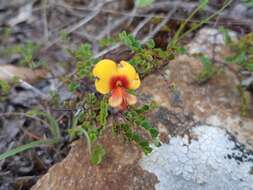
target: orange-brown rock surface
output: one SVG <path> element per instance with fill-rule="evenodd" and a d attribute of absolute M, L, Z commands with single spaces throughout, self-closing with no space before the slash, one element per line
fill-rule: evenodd
<path fill-rule="evenodd" d="M 138 92 L 140 101 L 148 101 L 155 100 L 159 106 L 156 112 L 152 113 L 149 117 L 154 126 L 158 128 L 162 142 L 169 143 L 172 137 L 174 142 L 178 142 L 177 136 L 186 137 L 190 140 L 193 139 L 197 143 L 198 137 L 192 133 L 192 129 L 201 124 L 213 127 L 209 129 L 213 133 L 209 140 L 216 139 L 215 135 L 222 133 L 217 139 L 223 143 L 222 137 L 226 138 L 225 142 L 234 143 L 227 140 L 226 131 L 235 136 L 237 140 L 249 149 L 253 150 L 253 111 L 253 106 L 251 101 L 248 117 L 240 117 L 241 96 L 236 87 L 236 85 L 240 83 L 235 69 L 227 68 L 223 69 L 203 85 L 198 84 L 196 80 L 197 74 L 201 72 L 202 66 L 201 62 L 197 59 L 191 56 L 182 55 L 178 57 L 167 65 L 160 71 L 147 76 L 142 82 L 142 86 Z M 155 189 L 155 185 L 160 183 L 156 176 L 142 169 L 138 163 L 142 156 L 139 150 L 133 145 L 125 142 L 120 136 L 116 137 L 111 134 L 108 128 L 100 142 L 104 144 L 107 151 L 107 156 L 100 166 L 94 166 L 90 165 L 87 151 L 83 139 L 75 142 L 68 156 L 61 162 L 52 167 L 46 175 L 42 177 L 31 190 L 59 190 L 64 188 L 68 188 L 72 190 L 103 190 L 130 190 L 134 189 L 139 190 L 144 190 Z M 157 168 L 155 167 L 156 161 L 148 158 L 144 161 L 143 168 L 147 168 L 155 173 L 156 169 L 158 174 L 161 178 L 162 182 L 158 189 L 169 189 L 170 179 L 165 178 L 170 176 L 183 181 L 182 184 L 187 184 L 186 179 L 176 172 L 177 166 L 175 161 L 175 172 L 172 168 L 167 155 L 162 155 L 171 153 L 172 145 L 166 145 L 156 151 L 161 151 L 161 155 L 154 156 L 157 161 Z M 206 187 L 201 183 L 209 179 L 205 174 L 207 166 L 199 170 L 204 174 L 196 177 L 198 181 L 189 181 L 189 186 L 194 184 L 191 189 L 199 187 L 202 189 Z M 201 159 L 193 157 L 195 165 L 188 164 L 190 169 L 198 166 Z M 179 148 L 186 149 L 181 155 L 187 154 L 187 146 L 191 146 L 190 142 L 186 143 Z M 214 166 L 220 166 L 218 160 L 224 161 L 223 158 L 216 159 L 214 156 Z M 224 184 L 219 184 L 227 187 L 227 180 L 231 179 L 224 176 Z M 200 134 L 204 133 L 202 127 L 194 134 Z M 220 52 L 218 60 L 221 60 L 224 55 Z M 223 44 L 219 44 L 219 49 L 225 48 Z M 233 168 L 229 162 L 226 168 Z M 212 51 L 207 51 L 207 55 L 211 56 Z M 249 183 L 247 185 L 251 184 L 251 178 L 247 178 Z M 217 170 L 210 170 L 210 175 Z M 210 187 L 216 187 L 212 183 Z M 173 89 L 170 84 L 174 84 Z M 191 150 L 196 150 L 193 146 Z M 226 171 L 220 171 L 226 174 Z M 174 158 L 178 160 L 182 158 Z M 173 189 L 181 189 L 177 187 Z M 204 177 L 200 179 L 197 177 Z"/>

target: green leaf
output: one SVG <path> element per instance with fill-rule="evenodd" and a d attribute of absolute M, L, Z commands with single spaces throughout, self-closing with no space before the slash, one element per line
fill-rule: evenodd
<path fill-rule="evenodd" d="M 59 142 L 61 138 L 60 131 L 60 129 L 56 120 L 48 113 L 43 112 L 35 110 L 31 110 L 33 111 L 28 111 L 26 114 L 29 116 L 41 116 L 46 117 L 50 126 L 50 130 L 53 136 L 53 139 L 45 140 L 41 140 L 32 142 L 18 147 L 4 153 L 0 155 L 0 160 L 16 155 L 16 154 L 33 148 L 37 147 L 41 145 L 54 144 Z"/>
<path fill-rule="evenodd" d="M 90 129 L 89 128 L 88 133 L 89 137 L 91 142 L 95 142 L 97 140 L 99 133 L 98 129 L 94 128 Z"/>
<path fill-rule="evenodd" d="M 4 95 L 8 94 L 11 88 L 7 81 L 3 80 L 0 80 L 0 93 L 1 91 L 3 96 Z"/>
<path fill-rule="evenodd" d="M 152 38 L 151 40 L 149 40 L 146 44 L 149 49 L 151 49 L 155 48 L 155 42 Z"/>
<path fill-rule="evenodd" d="M 151 127 L 150 123 L 146 120 L 143 120 L 140 125 L 144 128 L 144 129 L 149 130 Z"/>
<path fill-rule="evenodd" d="M 149 131 L 150 134 L 152 138 L 153 139 L 157 137 L 159 133 L 157 129 L 152 127 L 149 121 L 145 120 L 143 120 L 140 125 L 142 126 L 140 127 L 142 127 L 148 131 Z"/>
<path fill-rule="evenodd" d="M 144 7 L 150 5 L 155 1 L 153 0 L 135 0 L 135 3 L 137 7 Z"/>
<path fill-rule="evenodd" d="M 104 157 L 106 153 L 106 152 L 102 145 L 98 144 L 93 148 L 92 147 L 92 151 L 90 160 L 93 165 L 96 165 L 100 164 Z"/>
<path fill-rule="evenodd" d="M 202 56 L 201 55 L 200 60 L 203 65 L 203 68 L 201 72 L 197 77 L 199 83 L 203 83 L 207 81 L 212 78 L 215 73 L 216 73 L 216 69 L 213 64 L 211 60 L 206 56 Z"/>
<path fill-rule="evenodd" d="M 202 63 L 205 67 L 211 67 L 212 63 L 210 59 L 206 56 L 201 56 L 200 59 Z"/>
<path fill-rule="evenodd" d="M 232 40 L 227 29 L 222 26 L 218 28 L 220 29 L 219 30 L 223 35 L 225 44 L 229 44 L 233 41 Z"/>
<path fill-rule="evenodd" d="M 104 99 L 100 102 L 100 106 L 99 119 L 99 124 L 102 126 L 100 127 L 105 127 L 107 122 L 108 110 L 108 104 L 106 100 Z"/>
<path fill-rule="evenodd" d="M 135 111 L 139 114 L 140 114 L 144 113 L 150 110 L 151 108 L 151 106 L 147 104 L 146 104 L 141 107 L 136 109 Z"/>
<path fill-rule="evenodd" d="M 187 54 L 187 49 L 184 47 L 176 47 L 176 53 L 183 55 L 183 54 Z"/>
<path fill-rule="evenodd" d="M 87 143 L 88 149 L 90 156 L 92 154 L 91 149 L 91 140 L 89 135 L 87 131 L 85 131 L 87 130 L 81 127 L 79 127 L 75 129 L 79 131 L 85 136 Z"/>
<path fill-rule="evenodd" d="M 128 93 L 136 96 L 137 95 L 136 90 L 132 89 L 126 89 L 126 90 Z"/>
<path fill-rule="evenodd" d="M 123 124 L 119 126 L 118 127 L 123 129 L 124 133 L 124 134 L 130 142 L 131 141 L 135 141 L 138 146 L 142 149 L 145 154 L 147 154 L 151 152 L 152 150 L 153 149 L 149 146 L 149 142 L 147 140 L 143 139 L 139 133 L 135 132 L 133 132 L 133 131 L 127 124 Z"/>
<path fill-rule="evenodd" d="M 127 46 L 131 49 L 136 52 L 141 52 L 142 50 L 141 44 L 139 40 L 136 39 L 133 35 L 125 33 L 127 32 L 125 31 L 124 31 L 120 33 L 119 36 L 120 39 L 123 44 Z"/>
<path fill-rule="evenodd" d="M 207 5 L 209 1 L 210 0 L 200 0 L 200 7 L 199 5 L 200 10 L 206 9 L 205 8 Z"/>
<path fill-rule="evenodd" d="M 149 131 L 153 139 L 157 137 L 158 137 L 159 133 L 157 129 L 155 128 L 150 128 Z"/>
<path fill-rule="evenodd" d="M 111 45 L 113 45 L 117 43 L 118 39 L 117 39 L 110 37 L 105 37 L 107 38 L 102 38 L 99 42 L 99 46 L 103 48 L 107 47 Z"/>
<path fill-rule="evenodd" d="M 56 120 L 52 115 L 51 117 L 51 114 L 44 112 L 36 110 L 30 110 L 32 111 L 28 111 L 26 114 L 30 116 L 37 116 L 35 117 L 40 116 L 45 117 L 48 121 L 50 126 L 50 130 L 53 136 L 53 141 L 55 141 L 55 143 L 59 142 L 61 138 L 60 129 L 60 128 L 57 121 Z"/>
<path fill-rule="evenodd" d="M 253 72 L 253 63 L 250 63 L 246 65 L 246 67 L 248 70 Z"/>
<path fill-rule="evenodd" d="M 150 147 L 149 142 L 141 137 L 140 134 L 139 135 L 136 131 L 134 134 L 133 132 L 133 137 L 132 137 L 134 141 L 138 144 L 146 155 L 150 153 L 151 151 L 152 153 L 152 148 Z"/>
<path fill-rule="evenodd" d="M 20 50 L 21 56 L 20 64 L 27 66 L 30 66 L 28 67 L 32 68 L 33 58 L 34 55 L 37 50 L 38 50 L 39 46 L 36 44 L 30 41 L 28 42 L 23 46 L 22 46 Z"/>
<path fill-rule="evenodd" d="M 250 95 L 251 94 L 247 93 L 246 89 L 245 89 L 240 85 L 238 85 L 237 88 L 240 94 L 241 102 L 240 115 L 243 116 L 247 116 L 249 111 L 250 99 Z"/>
<path fill-rule="evenodd" d="M 35 141 L 18 147 L 4 153 L 0 155 L 0 160 L 3 160 L 7 158 L 15 155 L 24 151 L 35 148 L 36 147 L 43 145 L 54 144 L 55 142 L 51 140 L 43 140 L 39 141 Z"/>
<path fill-rule="evenodd" d="M 97 100 L 95 93 L 89 93 L 86 98 L 86 101 L 87 103 L 92 105 L 96 104 Z"/>
<path fill-rule="evenodd" d="M 93 54 L 92 52 L 91 45 L 87 43 L 83 43 L 85 44 L 80 45 L 80 47 L 76 50 L 75 55 L 77 59 L 82 61 L 86 61 L 91 58 Z"/>
<path fill-rule="evenodd" d="M 253 8 L 253 0 L 242 0 L 248 7 Z"/>
<path fill-rule="evenodd" d="M 75 92 L 80 86 L 80 84 L 75 82 L 71 82 L 68 84 L 68 88 L 70 92 Z"/>
<path fill-rule="evenodd" d="M 246 61 L 247 63 L 247 56 L 245 52 L 243 51 L 241 52 L 240 53 L 233 56 L 226 57 L 225 60 L 228 62 L 234 63 L 239 65 L 243 65 Z"/>

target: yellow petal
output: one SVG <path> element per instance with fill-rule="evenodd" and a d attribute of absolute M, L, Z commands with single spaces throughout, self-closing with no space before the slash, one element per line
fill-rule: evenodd
<path fill-rule="evenodd" d="M 109 105 L 112 107 L 119 107 L 121 104 L 123 100 L 123 97 L 121 96 L 111 96 L 109 99 Z"/>
<path fill-rule="evenodd" d="M 117 72 L 117 64 L 113 61 L 108 59 L 104 59 L 102 60 L 97 63 L 93 69 L 93 74 L 94 76 L 99 78 L 100 79 L 106 79 L 111 78 L 111 76 L 115 75 Z"/>
<path fill-rule="evenodd" d="M 137 100 L 137 97 L 131 94 L 128 94 L 127 99 L 127 101 L 128 105 L 132 105 L 136 104 Z"/>
<path fill-rule="evenodd" d="M 110 78 L 115 75 L 117 74 L 117 65 L 114 61 L 107 59 L 103 59 L 97 63 L 93 69 L 93 75 L 97 78 L 95 84 L 97 91 L 101 92 L 99 93 L 105 94 L 109 92 L 110 90 Z"/>
<path fill-rule="evenodd" d="M 140 85 L 140 81 L 138 73 L 136 72 L 134 67 L 132 65 L 125 61 L 121 61 L 119 65 L 118 66 L 117 72 L 119 75 L 123 75 L 127 77 L 130 83 L 130 89 L 137 89 Z"/>
<path fill-rule="evenodd" d="M 102 94 L 106 94 L 110 92 L 110 86 L 108 85 L 109 81 L 107 80 L 96 79 L 95 84 L 96 90 Z"/>
<path fill-rule="evenodd" d="M 135 75 L 137 75 L 135 79 L 130 82 L 130 89 L 135 89 L 139 88 L 139 87 L 141 84 L 141 82 L 138 74 Z"/>

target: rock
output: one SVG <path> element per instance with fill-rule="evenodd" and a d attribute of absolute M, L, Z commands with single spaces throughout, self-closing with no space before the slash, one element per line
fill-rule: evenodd
<path fill-rule="evenodd" d="M 106 159 L 98 166 L 91 166 L 85 146 L 81 140 L 74 143 L 72 149 L 67 158 L 50 169 L 48 173 L 39 180 L 32 190 L 61 189 L 63 186 L 74 190 L 93 189 L 123 189 L 130 190 L 134 189 L 181 190 L 203 190 L 207 189 L 214 190 L 220 189 L 224 190 L 237 189 L 250 190 L 253 186 L 253 177 L 251 173 L 253 165 L 253 104 L 250 104 L 249 117 L 240 117 L 241 98 L 236 86 L 240 82 L 234 69 L 225 69 L 217 74 L 203 85 L 196 84 L 196 75 L 202 71 L 202 65 L 196 58 L 184 55 L 178 57 L 163 68 L 162 72 L 149 75 L 142 82 L 142 86 L 138 91 L 140 102 L 149 102 L 154 99 L 160 107 L 148 116 L 153 125 L 159 129 L 161 139 L 163 143 L 161 147 L 157 148 L 148 156 L 142 156 L 136 147 L 123 141 L 121 137 L 112 136 L 107 128 L 106 133 L 100 141 L 106 147 L 107 153 Z M 210 39 L 206 39 L 205 47 L 212 47 L 215 42 L 218 49 L 223 49 L 224 44 L 217 43 Z M 197 46 L 198 36 L 189 47 L 202 48 Z M 217 56 L 221 60 L 227 52 L 221 51 Z"/>
<path fill-rule="evenodd" d="M 8 24 L 12 27 L 13 27 L 18 24 L 26 21 L 30 21 L 31 23 L 32 19 L 32 11 L 33 3 L 29 3 L 25 5 L 19 9 L 18 14 L 16 17 L 12 18 L 8 21 Z"/>
<path fill-rule="evenodd" d="M 202 190 L 208 189 L 212 190 L 221 189 L 239 189 L 250 190 L 253 186 L 253 177 L 251 173 L 253 165 L 253 123 L 252 102 L 250 105 L 249 117 L 240 117 L 240 104 L 241 100 L 240 95 L 236 87 L 240 82 L 237 76 L 236 69 L 225 69 L 220 73 L 217 74 L 204 85 L 198 85 L 196 82 L 196 76 L 202 69 L 200 62 L 195 58 L 187 56 L 179 56 L 167 66 L 163 70 L 161 76 L 151 75 L 144 80 L 140 91 L 150 98 L 154 100 L 163 107 L 158 109 L 158 113 L 150 118 L 162 134 L 167 133 L 169 138 L 165 139 L 163 144 L 149 155 L 140 160 L 140 165 L 145 169 L 154 174 L 158 177 L 159 183 L 155 186 L 157 190 L 165 190 L 169 189 L 176 190 L 193 190 L 197 189 Z M 195 51 L 203 52 L 210 56 L 211 52 L 209 48 L 213 46 L 213 41 L 202 36 L 203 41 L 197 35 L 193 42 L 189 46 Z M 172 101 L 175 93 L 179 96 L 181 104 L 176 104 Z M 222 60 L 227 52 L 220 52 L 217 58 Z M 223 49 L 223 43 L 214 45 L 219 49 Z M 201 41 L 206 42 L 203 49 Z M 174 88 L 172 90 L 169 84 L 173 84 Z"/>
<path fill-rule="evenodd" d="M 6 64 L 4 65 L 0 65 L 0 80 L 12 81 L 14 77 L 18 77 L 18 78 L 26 81 L 30 83 L 34 83 L 38 81 L 38 80 L 46 77 L 46 71 L 43 69 L 39 69 L 33 70 L 29 68 L 23 67 L 18 67 L 11 65 Z"/>
<path fill-rule="evenodd" d="M 82 138 L 74 143 L 68 156 L 61 162 L 52 167 L 45 176 L 42 177 L 32 189 L 33 190 L 46 190 L 51 189 L 56 190 L 60 190 L 64 187 L 73 190 L 110 190 L 115 189 L 130 190 L 150 190 L 154 189 L 154 185 L 157 181 L 155 176 L 143 170 L 138 164 L 138 160 L 140 159 L 141 155 L 139 151 L 135 146 L 124 141 L 122 137 L 118 137 L 111 134 L 111 129 L 108 128 L 100 141 L 105 146 L 107 153 L 105 160 L 103 160 L 102 164 L 97 166 L 93 166 L 90 164 L 87 149 Z"/>
<path fill-rule="evenodd" d="M 190 142 L 186 138 L 176 137 L 171 138 L 169 144 L 164 144 L 159 148 L 152 152 L 151 155 L 144 158 L 140 161 L 140 165 L 145 169 L 155 174 L 158 178 L 160 182 L 156 186 L 156 190 L 169 190 L 167 189 L 176 190 L 203 190 L 207 189 L 212 190 L 228 190 L 237 189 L 250 190 L 253 186 L 253 175 L 249 173 L 253 164 L 253 152 L 244 149 L 240 149 L 237 143 L 232 140 L 230 135 L 223 129 L 202 125 L 201 125 L 193 129 L 193 133 L 199 138 Z"/>
<path fill-rule="evenodd" d="M 226 47 L 225 42 L 224 35 L 218 31 L 219 30 L 213 28 L 205 27 L 198 32 L 196 36 L 191 43 L 187 46 L 189 54 L 193 55 L 202 53 L 206 55 L 210 58 L 214 58 L 219 61 L 223 61 L 223 58 L 229 54 L 230 54 L 229 48 Z M 229 35 L 232 41 L 237 41 L 237 35 L 234 31 L 229 31 Z"/>
<path fill-rule="evenodd" d="M 3 24 L 10 24 L 11 26 L 15 26 L 14 25 L 24 21 L 32 19 L 30 18 L 32 17 L 27 17 L 32 14 L 31 10 L 32 6 L 35 1 L 33 0 L 14 0 L 10 1 L 0 0 L 0 8 L 1 12 L 0 17 L 0 23 Z"/>
<path fill-rule="evenodd" d="M 253 9 L 251 8 L 250 10 L 249 8 L 246 14 L 247 17 L 253 17 Z"/>
<path fill-rule="evenodd" d="M 199 85 L 195 82 L 197 73 L 201 70 L 201 66 L 198 60 L 194 58 L 186 56 L 180 56 L 164 68 L 164 75 L 166 74 L 166 70 L 170 70 L 170 77 L 169 79 L 170 83 L 174 83 L 180 95 L 181 105 L 175 106 L 171 97 L 173 97 L 176 92 L 171 91 L 169 86 L 162 76 L 152 75 L 148 76 L 142 86 L 141 92 L 149 96 L 165 109 L 161 112 L 163 113 L 159 115 L 159 119 L 156 118 L 152 119 L 156 123 L 162 123 L 164 127 L 171 131 L 170 127 L 177 129 L 176 125 L 171 124 L 171 114 L 178 115 L 180 113 L 190 118 L 192 114 L 195 122 L 206 123 L 224 128 L 237 137 L 239 141 L 245 144 L 250 148 L 253 149 L 253 141 L 252 134 L 253 136 L 252 119 L 252 104 L 249 105 L 249 117 L 245 118 L 240 117 L 241 102 L 241 98 L 236 86 L 240 83 L 235 73 L 229 70 L 226 70 L 214 76 L 207 84 Z M 185 123 L 185 128 L 189 128 L 188 122 L 192 120 L 187 120 Z M 178 135 L 178 133 L 175 134 L 175 130 L 172 130 L 173 135 Z"/>
<path fill-rule="evenodd" d="M 9 96 L 9 104 L 11 105 L 24 107 L 29 108 L 34 107 L 34 106 L 39 104 L 39 100 L 40 100 L 38 95 L 34 94 L 34 92 L 32 91 L 22 90 L 24 91 L 19 91 L 13 90 L 11 94 Z"/>
<path fill-rule="evenodd" d="M 239 4 L 235 5 L 233 9 L 231 11 L 231 15 L 238 18 L 244 18 L 247 14 L 247 6 L 244 4 Z"/>
<path fill-rule="evenodd" d="M 247 78 L 242 81 L 242 86 L 247 87 L 249 87 L 253 82 L 253 76 L 251 76 Z"/>

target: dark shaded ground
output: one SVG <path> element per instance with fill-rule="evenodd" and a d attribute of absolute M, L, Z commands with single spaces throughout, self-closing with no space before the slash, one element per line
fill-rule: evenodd
<path fill-rule="evenodd" d="M 77 0 L 55 1 L 55 4 L 48 1 L 35 1 L 31 4 L 24 0 L 20 1 L 12 1 L 8 2 L 3 0 L 0 3 L 0 66 L 6 64 L 19 65 L 21 57 L 19 53 L 13 53 L 15 46 L 24 44 L 28 41 L 33 41 L 41 46 L 35 53 L 33 60 L 37 61 L 42 60 L 47 63 L 48 73 L 45 79 L 33 85 L 41 91 L 46 94 L 57 91 L 60 96 L 60 103 L 50 102 L 43 100 L 32 91 L 27 90 L 19 86 L 15 86 L 11 91 L 7 98 L 0 101 L 0 113 L 19 112 L 25 112 L 31 109 L 37 108 L 41 110 L 45 110 L 55 116 L 60 124 L 64 138 L 60 144 L 55 146 L 37 148 L 0 162 L 0 190 L 25 190 L 30 188 L 42 174 L 46 173 L 49 167 L 61 160 L 67 155 L 69 148 L 68 146 L 69 140 L 66 136 L 66 131 L 71 125 L 72 111 L 62 110 L 61 102 L 73 96 L 63 87 L 58 88 L 60 81 L 58 77 L 73 70 L 72 58 L 66 52 L 67 47 L 74 49 L 83 42 L 91 42 L 95 55 L 108 56 L 117 60 L 122 59 L 127 59 L 130 55 L 125 53 L 124 48 L 118 48 L 112 51 L 108 51 L 102 55 L 104 48 L 98 47 L 98 41 L 104 37 L 109 36 L 125 29 L 130 32 L 134 32 L 137 26 L 151 14 L 160 14 L 163 19 L 171 8 L 169 5 L 163 6 L 158 6 L 162 1 L 157 1 L 157 7 L 142 9 L 136 13 L 132 12 L 133 6 L 133 2 L 129 0 L 121 1 L 114 1 L 103 6 L 100 1 L 85 1 Z M 0 153 L 17 146 L 44 136 L 50 137 L 49 133 L 49 129 L 40 122 L 24 117 L 15 116 L 0 116 Z M 210 25 L 225 25 L 242 34 L 249 32 L 253 25 L 250 25 L 250 18 L 253 18 L 253 10 L 235 1 L 217 20 L 213 20 Z M 177 11 L 167 24 L 172 30 L 163 29 L 154 35 L 158 47 L 164 48 L 169 37 L 174 33 L 179 21 L 183 20 L 189 11 L 192 10 L 191 3 L 196 4 L 196 1 L 188 1 L 181 4 Z M 137 35 L 141 40 L 157 27 L 157 22 L 150 20 Z M 210 2 L 210 7 L 209 11 L 214 11 L 221 7 L 223 1 L 215 0 Z M 70 34 L 68 43 L 61 38 L 65 33 Z M 22 20 L 22 13 L 27 13 L 29 16 L 24 16 Z M 89 22 L 83 22 L 89 17 L 91 18 Z M 93 14 L 95 11 L 94 7 L 98 9 L 97 13 Z M 203 16 L 209 13 L 208 11 L 203 13 Z M 101 3 L 102 8 L 98 7 Z M 132 14 L 136 16 L 128 16 Z"/>

